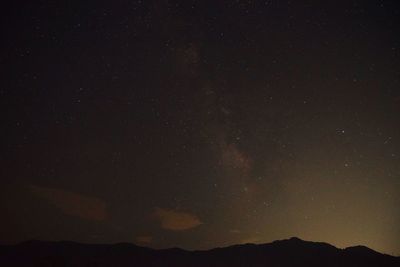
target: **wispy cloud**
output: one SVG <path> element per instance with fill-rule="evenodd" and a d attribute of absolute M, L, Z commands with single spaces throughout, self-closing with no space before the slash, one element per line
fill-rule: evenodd
<path fill-rule="evenodd" d="M 194 214 L 189 213 L 185 212 L 180 212 L 173 210 L 166 209 L 160 208 L 156 208 L 154 212 L 154 216 L 159 220 L 163 229 L 175 231 L 180 231 L 190 229 L 198 226 L 202 224 L 199 218 Z"/>
<path fill-rule="evenodd" d="M 106 205 L 104 201 L 98 198 L 87 196 L 80 194 L 59 189 L 32 185 L 31 184 L 30 189 L 33 194 L 39 197 L 43 198 L 47 200 L 62 211 L 64 213 L 71 216 L 74 216 L 89 220 L 102 221 L 107 218 L 107 214 Z"/>

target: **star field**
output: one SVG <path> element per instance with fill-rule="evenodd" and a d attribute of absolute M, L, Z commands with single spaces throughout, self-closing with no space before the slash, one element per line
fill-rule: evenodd
<path fill-rule="evenodd" d="M 308 1 L 160 1 L 135 1 L 60 3 L 44 1 L 20 4 L 8 3 L 3 19 L 1 52 L 2 78 L 1 95 L 2 147 L 0 242 L 8 244 L 30 239 L 65 240 L 94 243 L 130 242 L 155 248 L 176 247 L 200 249 L 243 243 L 262 243 L 295 236 L 309 240 L 329 242 L 339 247 L 361 244 L 389 254 L 400 255 L 400 56 L 399 21 L 400 5 L 395 1 L 336 1 L 331 3 Z"/>

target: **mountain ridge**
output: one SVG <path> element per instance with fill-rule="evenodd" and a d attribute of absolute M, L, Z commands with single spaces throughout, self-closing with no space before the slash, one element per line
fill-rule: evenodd
<path fill-rule="evenodd" d="M 296 237 L 280 240 L 262 244 L 241 244 L 206 250 L 187 250 L 179 248 L 156 249 L 139 246 L 131 243 L 101 244 L 89 244 L 70 241 L 50 241 L 30 240 L 14 245 L 2 246 L 0 252 L 0 266 L 7 266 L 133 266 L 241 266 L 353 266 L 400 266 L 400 257 L 383 254 L 364 246 L 354 246 L 341 249 L 328 243 L 320 242 L 306 241 Z"/>

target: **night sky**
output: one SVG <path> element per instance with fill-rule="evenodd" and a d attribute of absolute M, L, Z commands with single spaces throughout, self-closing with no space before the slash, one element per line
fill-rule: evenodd
<path fill-rule="evenodd" d="M 144 1 L 30 1 L 10 3 L 2 8 L 1 25 L 1 100 L 0 243 L 11 244 L 31 239 L 50 240 L 69 240 L 92 243 L 130 242 L 155 248 L 178 247 L 189 249 L 204 249 L 241 243 L 263 243 L 295 236 L 308 240 L 329 242 L 339 247 L 361 244 L 389 254 L 400 256 L 400 1 L 181 1 Z"/>

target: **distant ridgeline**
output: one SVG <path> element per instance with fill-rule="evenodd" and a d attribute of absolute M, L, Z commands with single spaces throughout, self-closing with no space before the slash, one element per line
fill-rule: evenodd
<path fill-rule="evenodd" d="M 84 244 L 64 241 L 60 242 L 29 241 L 13 246 L 0 246 L 0 266 L 13 266 L 17 267 L 32 266 L 77 266 L 141 266 L 145 267 L 166 266 L 209 266 L 222 267 L 227 266 L 231 267 L 240 266 L 252 267 L 259 266 L 277 266 L 281 267 L 292 266 L 317 266 L 322 267 L 336 266 L 340 267 L 355 266 L 359 267 L 372 266 L 383 267 L 387 266 L 400 267 L 400 257 L 396 257 L 379 253 L 366 247 L 360 246 L 339 249 L 326 243 L 304 241 L 297 238 L 275 241 L 271 243 L 258 245 L 252 244 L 236 245 L 223 248 L 218 248 L 205 251 L 188 251 L 176 248 L 172 249 L 156 250 L 125 243 L 111 245 L 99 244 Z"/>

